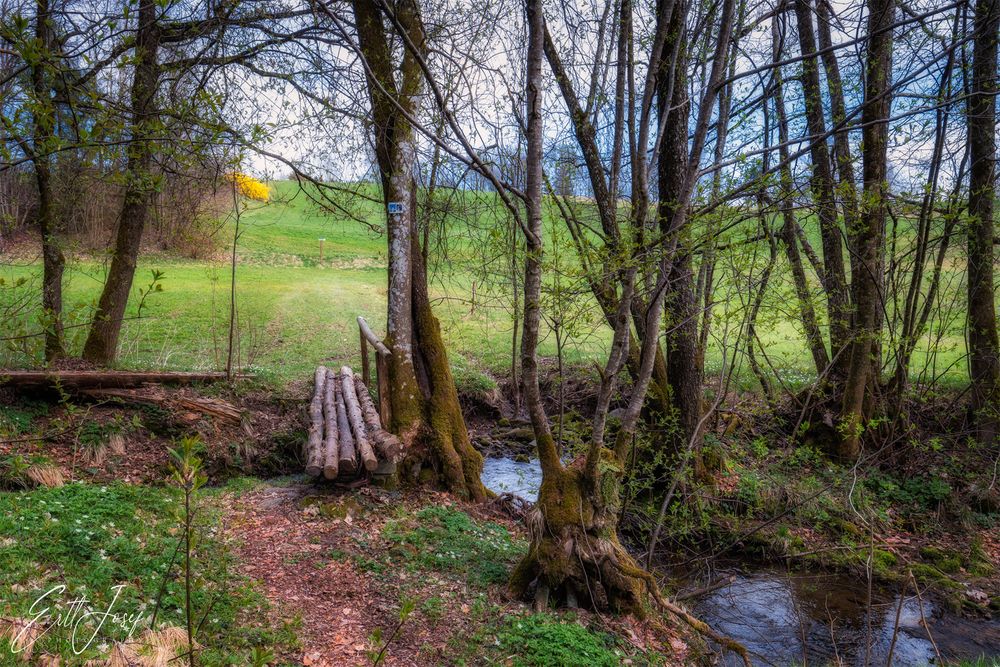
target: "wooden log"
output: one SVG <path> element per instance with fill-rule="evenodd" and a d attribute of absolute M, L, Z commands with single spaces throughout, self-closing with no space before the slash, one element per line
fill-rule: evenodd
<path fill-rule="evenodd" d="M 153 388 L 130 389 L 96 388 L 79 390 L 79 395 L 99 399 L 116 399 L 120 401 L 148 405 L 156 405 L 179 412 L 184 410 L 198 413 L 235 424 L 242 423 L 244 413 L 239 408 L 221 399 L 185 396 L 165 393 L 161 387 Z"/>
<path fill-rule="evenodd" d="M 323 463 L 322 436 L 323 432 L 323 399 L 327 376 L 327 369 L 323 366 L 319 366 L 316 370 L 314 378 L 314 393 L 309 408 L 310 424 L 305 452 L 306 466 L 305 471 L 307 475 L 315 477 L 322 473 Z"/>
<path fill-rule="evenodd" d="M 393 463 L 397 462 L 402 449 L 402 444 L 398 437 L 383 429 L 378 412 L 366 387 L 359 376 L 355 375 L 354 380 L 356 392 L 360 403 L 364 420 L 367 427 L 367 433 L 379 459 Z"/>
<path fill-rule="evenodd" d="M 376 409 L 369 393 L 368 389 L 363 382 L 361 377 L 354 375 L 354 383 L 364 420 L 369 429 L 382 429 L 382 424 L 377 409 Z"/>
<path fill-rule="evenodd" d="M 385 345 L 374 333 L 364 318 L 360 316 L 357 319 L 361 333 L 376 350 L 379 354 L 388 355 L 391 353 Z"/>
<path fill-rule="evenodd" d="M 336 375 L 329 368 L 326 372 L 326 383 L 324 391 L 323 411 L 324 409 L 323 476 L 331 481 L 337 477 L 339 470 L 339 436 L 335 395 Z"/>
<path fill-rule="evenodd" d="M 402 444 L 399 438 L 395 435 L 383 429 L 368 432 L 369 438 L 376 452 L 379 459 L 391 463 L 396 463 L 400 460 L 402 451 Z"/>
<path fill-rule="evenodd" d="M 0 386 L 35 387 L 42 388 L 58 386 L 66 388 L 132 388 L 147 384 L 187 384 L 222 381 L 227 379 L 226 373 L 220 372 L 127 371 L 87 370 L 0 370 Z M 247 377 L 245 374 L 237 377 Z"/>
<path fill-rule="evenodd" d="M 378 461 L 371 444 L 368 439 L 365 425 L 353 378 L 353 371 L 345 365 L 341 370 L 341 387 L 348 418 L 351 426 L 359 454 L 366 469 L 371 471 L 378 467 Z"/>
<path fill-rule="evenodd" d="M 344 403 L 341 383 L 338 376 L 335 380 L 334 386 L 338 429 L 338 436 L 340 448 L 339 457 L 339 470 L 342 476 L 354 476 L 357 470 L 355 446 L 347 416 L 346 407 Z"/>

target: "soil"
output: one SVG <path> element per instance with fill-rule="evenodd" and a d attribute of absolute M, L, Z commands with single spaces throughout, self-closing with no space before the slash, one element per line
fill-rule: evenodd
<path fill-rule="evenodd" d="M 274 624 L 301 618 L 301 651 L 283 658 L 319 667 L 371 664 L 370 652 L 382 648 L 372 637 L 378 628 L 386 638 L 399 622 L 399 599 L 403 595 L 424 600 L 435 598 L 460 601 L 444 605 L 433 619 L 419 612 L 410 616 L 388 647 L 384 664 L 407 666 L 453 664 L 457 647 L 487 622 L 530 612 L 528 606 L 506 599 L 500 586 L 488 587 L 488 604 L 495 610 L 488 619 L 476 618 L 470 613 L 471 595 L 466 584 L 448 575 L 420 576 L 399 567 L 375 574 L 360 569 L 350 555 L 356 555 L 362 543 L 365 557 L 378 561 L 392 546 L 381 537 L 384 525 L 405 510 L 408 514 L 430 505 L 456 507 L 475 517 L 503 524 L 512 534 L 523 536 L 523 527 L 493 507 L 462 503 L 445 493 L 416 490 L 395 493 L 367 487 L 352 491 L 318 487 L 306 482 L 283 487 L 269 486 L 240 496 L 226 516 L 226 531 L 235 546 L 242 573 L 260 583 L 274 610 Z M 665 664 L 685 664 L 688 649 L 679 632 L 670 632 L 664 641 L 663 632 L 630 618 L 603 618 L 580 611 L 580 623 L 597 624 L 631 641 L 639 649 L 652 649 L 671 656 Z M 331 518 L 330 507 L 344 518 Z"/>

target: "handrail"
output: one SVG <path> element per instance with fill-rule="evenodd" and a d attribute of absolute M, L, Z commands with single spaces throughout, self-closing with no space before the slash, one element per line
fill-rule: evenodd
<path fill-rule="evenodd" d="M 357 319 L 362 336 L 381 354 L 385 355 L 389 355 L 390 351 L 378 337 L 374 333 L 363 316 L 358 316 Z"/>
<path fill-rule="evenodd" d="M 388 428 L 391 423 L 391 414 L 389 398 L 388 377 L 388 362 L 391 352 L 387 347 L 374 333 L 363 316 L 358 316 L 357 321 L 359 326 L 362 369 L 362 380 L 367 388 L 370 384 L 370 366 L 368 352 L 368 344 L 376 350 L 376 379 L 379 415 L 383 425 Z"/>

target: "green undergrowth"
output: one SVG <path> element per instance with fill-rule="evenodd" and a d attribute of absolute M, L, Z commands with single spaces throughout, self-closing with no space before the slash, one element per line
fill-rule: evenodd
<path fill-rule="evenodd" d="M 709 434 L 705 442 L 715 469 L 714 487 L 688 501 L 673 505 L 665 525 L 670 539 L 725 556 L 766 563 L 788 563 L 794 567 L 831 569 L 864 575 L 870 569 L 877 581 L 902 583 L 912 574 L 922 585 L 930 585 L 956 608 L 974 606 L 962 593 L 967 584 L 986 591 L 995 590 L 1000 574 L 988 551 L 988 533 L 1000 526 L 1000 507 L 981 490 L 983 475 L 982 451 L 958 443 L 945 447 L 935 442 L 909 442 L 907 456 L 920 463 L 917 472 L 898 464 L 848 466 L 833 462 L 826 454 L 804 444 L 790 448 L 776 446 L 764 437 L 717 437 Z M 639 517 L 656 509 L 651 504 L 632 510 Z M 993 594 L 988 605 L 1000 611 L 1000 596 Z"/>
<path fill-rule="evenodd" d="M 653 665 L 665 664 L 664 656 L 652 652 L 640 651 L 617 635 L 602 628 L 588 626 L 575 613 L 537 613 L 525 615 L 510 615 L 483 625 L 473 636 L 464 638 L 461 643 L 455 643 L 457 665 L 502 664 L 514 667 L 548 667 L 552 665 L 573 666 L 615 667 L 622 664 Z"/>
<path fill-rule="evenodd" d="M 481 587 L 505 583 L 513 566 L 526 549 L 524 541 L 514 536 L 504 527 L 496 523 L 475 521 L 467 514 L 454 508 L 442 506 L 428 506 L 413 514 L 388 522 L 381 536 L 391 544 L 389 556 L 394 563 L 402 563 L 413 571 L 436 571 L 461 578 L 471 585 Z"/>
<path fill-rule="evenodd" d="M 138 638 L 145 629 L 184 625 L 183 580 L 179 575 L 180 556 L 176 551 L 181 534 L 176 518 L 181 497 L 173 488 L 118 484 L 100 485 L 74 481 L 61 487 L 0 494 L 0 595 L 3 618 L 35 619 L 48 630 L 32 646 L 35 657 L 45 654 L 62 657 L 64 664 L 82 664 L 88 659 L 106 658 L 114 643 Z M 198 517 L 194 553 L 193 607 L 201 627 L 197 638 L 203 650 L 199 655 L 199 665 L 245 665 L 252 652 L 296 643 L 293 627 L 272 628 L 259 624 L 266 616 L 267 600 L 244 579 L 234 573 L 232 558 L 218 532 L 216 507 L 206 498 Z M 0 665 L 17 660 L 8 641 L 0 649 Z"/>

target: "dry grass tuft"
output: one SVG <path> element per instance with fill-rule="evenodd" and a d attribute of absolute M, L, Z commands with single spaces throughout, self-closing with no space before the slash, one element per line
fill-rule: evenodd
<path fill-rule="evenodd" d="M 115 644 L 106 667 L 169 667 L 176 664 L 180 664 L 179 659 L 187 654 L 188 648 L 186 632 L 183 628 L 175 627 L 168 627 L 156 632 L 148 630 L 136 641 Z"/>
<path fill-rule="evenodd" d="M 9 642 L 11 653 L 17 654 L 22 662 L 31 662 L 35 642 L 44 633 L 44 628 L 37 623 L 21 618 L 0 618 L 0 641 Z"/>
<path fill-rule="evenodd" d="M 51 465 L 43 464 L 39 464 L 30 466 L 25 473 L 28 479 L 40 486 L 52 488 L 57 487 L 61 487 L 65 482 L 62 472 L 59 468 Z"/>
<path fill-rule="evenodd" d="M 112 433 L 108 440 L 108 449 L 113 455 L 120 456 L 126 454 L 125 439 L 124 434 L 118 433 Z"/>

